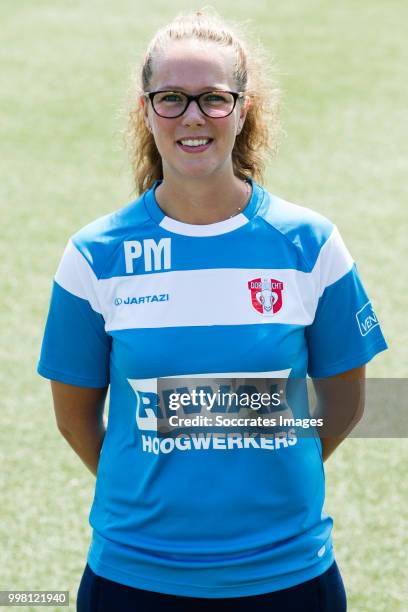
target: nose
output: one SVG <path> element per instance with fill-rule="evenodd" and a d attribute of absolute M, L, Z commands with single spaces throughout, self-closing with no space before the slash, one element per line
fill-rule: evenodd
<path fill-rule="evenodd" d="M 192 100 L 189 104 L 187 108 L 182 116 L 182 121 L 183 125 L 190 125 L 193 123 L 199 125 L 205 124 L 205 115 L 201 111 L 198 105 L 196 100 Z"/>

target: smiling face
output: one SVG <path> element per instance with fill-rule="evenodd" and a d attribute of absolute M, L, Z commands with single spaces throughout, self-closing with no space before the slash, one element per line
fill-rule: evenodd
<path fill-rule="evenodd" d="M 141 97 L 140 101 L 144 108 L 145 123 L 151 126 L 157 148 L 162 158 L 163 172 L 164 179 L 171 175 L 178 178 L 201 178 L 220 173 L 232 175 L 232 159 L 231 155 L 236 136 L 242 128 L 247 110 L 242 100 L 238 100 L 233 112 L 228 117 L 216 118 L 208 117 L 201 112 L 196 101 L 192 101 L 183 115 L 172 119 L 158 116 L 154 111 L 150 102 Z M 165 53 L 156 57 L 153 62 L 153 72 L 149 91 L 171 90 L 181 91 L 188 94 L 197 95 L 205 91 L 219 90 L 238 91 L 233 77 L 234 71 L 234 54 L 232 48 L 224 48 L 212 43 L 202 43 L 195 41 L 175 41 L 166 48 Z M 180 139 L 211 138 L 208 146 L 196 149 L 181 146 Z"/>

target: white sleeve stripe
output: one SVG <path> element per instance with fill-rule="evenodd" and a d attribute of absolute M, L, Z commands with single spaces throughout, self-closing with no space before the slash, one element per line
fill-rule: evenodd
<path fill-rule="evenodd" d="M 321 249 L 312 272 L 320 279 L 319 288 L 319 298 L 321 297 L 325 289 L 337 281 L 350 271 L 354 263 L 353 259 L 342 239 L 342 238 L 336 226 L 334 226 L 333 231 Z"/>
<path fill-rule="evenodd" d="M 71 239 L 69 239 L 55 275 L 55 281 L 64 289 L 77 297 L 87 300 L 91 306 L 93 310 L 101 314 L 102 310 L 100 307 L 97 295 L 98 280 L 94 272 L 84 256 L 77 249 Z"/>

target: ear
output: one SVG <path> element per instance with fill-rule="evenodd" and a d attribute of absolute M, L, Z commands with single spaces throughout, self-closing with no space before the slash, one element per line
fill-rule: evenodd
<path fill-rule="evenodd" d="M 252 103 L 251 99 L 249 96 L 245 96 L 244 101 L 241 108 L 240 116 L 244 118 L 242 119 L 245 119 L 247 113 Z"/>
<path fill-rule="evenodd" d="M 143 110 L 144 120 L 146 126 L 149 131 L 151 131 L 150 124 L 148 116 L 148 104 L 146 103 L 146 99 L 143 95 L 139 95 L 139 103 Z"/>
<path fill-rule="evenodd" d="M 245 96 L 244 101 L 241 106 L 238 124 L 237 129 L 237 136 L 242 130 L 243 126 L 245 122 L 246 116 L 250 106 L 251 106 L 251 100 L 249 96 Z"/>

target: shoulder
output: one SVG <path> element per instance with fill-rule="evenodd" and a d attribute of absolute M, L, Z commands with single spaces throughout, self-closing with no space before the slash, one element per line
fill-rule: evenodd
<path fill-rule="evenodd" d="M 134 239 L 138 237 L 138 231 L 142 234 L 150 219 L 145 207 L 142 193 L 140 197 L 117 210 L 96 219 L 84 226 L 71 236 L 69 241 L 86 260 L 95 273 L 96 277 L 100 276 L 108 262 L 122 243 L 130 236 Z"/>
<path fill-rule="evenodd" d="M 338 235 L 338 231 L 333 222 L 323 215 L 307 207 L 291 202 L 264 190 L 265 196 L 258 214 L 272 231 L 276 232 L 295 249 L 305 268 L 304 271 L 310 271 L 314 266 L 323 248 L 329 244 Z"/>

